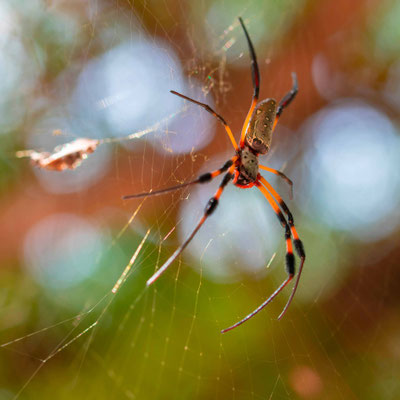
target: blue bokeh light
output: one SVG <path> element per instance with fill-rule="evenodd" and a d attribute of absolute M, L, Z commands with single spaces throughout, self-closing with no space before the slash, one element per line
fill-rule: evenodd
<path fill-rule="evenodd" d="M 156 149 L 163 154 L 168 153 L 175 155 L 180 154 L 186 154 L 206 147 L 211 141 L 215 134 L 216 123 L 217 119 L 195 104 L 188 104 L 188 109 L 178 116 L 158 135 L 158 143 L 155 143 Z M 200 87 L 195 86 L 185 90 L 184 94 L 189 97 L 201 102 L 208 104 L 213 109 L 215 106 L 210 95 L 205 98 Z M 181 107 L 184 107 L 184 102 L 189 103 L 185 100 L 178 98 Z"/>
<path fill-rule="evenodd" d="M 169 45 L 163 42 L 147 41 L 139 36 L 136 40 L 126 41 L 113 48 L 88 64 L 81 74 L 74 94 L 72 106 L 75 114 L 80 117 L 82 124 L 86 125 L 91 124 L 94 130 L 98 129 L 105 135 L 126 136 L 156 123 L 176 111 L 180 101 L 169 93 L 170 89 L 182 90 L 183 86 L 182 72 L 178 61 Z"/>
<path fill-rule="evenodd" d="M 374 107 L 359 101 L 346 99 L 324 109 L 314 116 L 305 129 L 312 132 L 312 146 L 307 156 L 312 185 L 312 214 L 316 211 L 324 221 L 336 229 L 348 231 L 359 239 L 367 241 L 374 241 L 391 233 L 398 225 L 399 196 L 400 178 L 399 170 L 392 167 L 398 164 L 400 153 L 400 142 L 396 131 L 388 117 Z"/>
<path fill-rule="evenodd" d="M 24 243 L 24 254 L 25 264 L 35 280 L 45 287 L 52 290 L 63 289 L 76 285 L 88 278 L 99 266 L 97 260 L 98 256 L 105 244 L 105 239 L 103 234 L 95 224 L 81 217 L 71 214 L 54 214 L 43 219 L 33 226 L 27 234 Z"/>
<path fill-rule="evenodd" d="M 18 15 L 6 2 L 0 2 L 0 49 L 1 53 L 0 62 L 0 91 L 1 95 L 0 100 L 0 135 L 8 132 L 17 126 L 23 118 L 25 110 L 25 103 L 27 96 L 33 89 L 40 72 L 39 64 L 30 60 L 29 53 L 25 48 L 22 39 L 23 34 Z M 25 67 L 29 64 L 29 68 Z"/>

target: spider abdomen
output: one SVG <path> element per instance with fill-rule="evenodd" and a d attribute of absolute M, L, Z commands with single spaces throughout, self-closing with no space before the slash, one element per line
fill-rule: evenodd
<path fill-rule="evenodd" d="M 266 154 L 269 150 L 272 137 L 272 132 L 277 110 L 277 105 L 275 99 L 266 99 L 257 105 L 252 115 L 249 123 L 249 127 L 246 133 L 246 144 L 256 152 L 262 154 Z"/>

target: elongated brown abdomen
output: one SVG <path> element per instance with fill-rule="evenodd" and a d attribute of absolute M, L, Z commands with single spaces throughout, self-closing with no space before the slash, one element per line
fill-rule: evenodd
<path fill-rule="evenodd" d="M 277 105 L 275 99 L 266 99 L 257 105 L 251 117 L 245 139 L 247 145 L 256 152 L 262 154 L 266 154 L 269 150 L 272 137 L 272 129 L 276 114 Z"/>

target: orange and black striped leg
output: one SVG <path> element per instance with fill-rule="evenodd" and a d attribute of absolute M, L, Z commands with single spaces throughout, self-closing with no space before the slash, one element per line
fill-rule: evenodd
<path fill-rule="evenodd" d="M 256 56 L 254 48 L 249 35 L 242 19 L 239 16 L 239 21 L 244 31 L 248 45 L 250 53 L 251 61 L 251 66 L 253 86 L 253 97 L 251 105 L 242 128 L 241 136 L 240 141 L 240 147 L 243 148 L 245 140 L 245 136 L 247 128 L 249 121 L 257 103 L 259 96 L 260 81 L 260 77 L 258 65 Z"/>
<path fill-rule="evenodd" d="M 303 268 L 305 260 L 305 252 L 303 244 L 298 235 L 296 228 L 295 228 L 293 216 L 289 209 L 283 200 L 280 196 L 272 186 L 265 178 L 260 175 L 259 179 L 262 183 L 267 189 L 278 203 L 287 216 L 289 225 L 293 239 L 293 243 L 296 251 L 301 260 L 299 269 L 296 281 L 289 299 L 280 315 L 279 315 L 278 319 L 281 319 L 286 312 L 296 292 Z"/>
<path fill-rule="evenodd" d="M 290 199 L 294 198 L 293 197 L 293 183 L 285 174 L 278 170 L 273 169 L 266 166 L 260 165 L 259 164 L 259 168 L 265 170 L 274 174 L 277 175 L 283 179 L 289 184 L 290 188 Z"/>
<path fill-rule="evenodd" d="M 296 73 L 292 72 L 292 82 L 293 80 L 292 88 L 282 99 L 279 103 L 277 110 L 276 117 L 273 126 L 273 130 L 274 130 L 283 111 L 293 100 L 297 94 L 298 92 L 298 84 L 297 77 Z"/>
<path fill-rule="evenodd" d="M 189 236 L 185 241 L 171 256 L 151 277 L 147 282 L 147 286 L 149 286 L 155 282 L 167 269 L 183 251 L 191 241 L 206 220 L 215 210 L 218 205 L 219 199 L 223 191 L 227 184 L 231 181 L 233 177 L 233 172 L 235 167 L 233 164 L 229 169 L 227 174 L 226 174 L 221 182 L 217 191 L 213 197 L 209 200 L 205 208 L 203 216 L 195 228 Z"/>
<path fill-rule="evenodd" d="M 286 280 L 277 288 L 273 294 L 264 301 L 259 307 L 249 314 L 244 318 L 232 326 L 221 331 L 221 333 L 225 333 L 239 326 L 254 316 L 269 304 L 287 285 L 293 278 L 295 274 L 295 262 L 291 238 L 291 231 L 288 223 L 287 222 L 278 205 L 269 192 L 259 183 L 257 183 L 257 187 L 264 195 L 267 199 L 277 216 L 281 224 L 285 230 L 286 252 L 286 269 L 288 276 Z"/>
<path fill-rule="evenodd" d="M 201 183 L 207 183 L 211 181 L 211 180 L 225 172 L 233 165 L 237 158 L 236 156 L 226 162 L 221 168 L 212 172 L 208 172 L 201 175 L 195 180 L 178 185 L 156 191 L 146 192 L 136 194 L 128 195 L 123 196 L 122 199 L 127 200 L 125 199 L 139 198 L 151 196 L 155 196 L 163 194 L 177 190 L 194 184 Z"/>
<path fill-rule="evenodd" d="M 231 130 L 231 129 L 223 117 L 214 111 L 211 107 L 204 103 L 199 102 L 175 91 L 171 90 L 170 92 L 175 95 L 185 99 L 186 100 L 198 105 L 203 108 L 208 112 L 218 119 L 224 126 L 227 133 L 236 151 L 239 151 L 238 146 Z"/>

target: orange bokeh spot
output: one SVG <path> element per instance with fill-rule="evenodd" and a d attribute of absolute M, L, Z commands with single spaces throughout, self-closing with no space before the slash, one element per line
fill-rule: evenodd
<path fill-rule="evenodd" d="M 289 377 L 289 381 L 290 385 L 295 392 L 301 397 L 307 399 L 319 398 L 320 395 L 323 389 L 323 383 L 321 378 L 319 374 L 314 370 L 308 366 L 304 365 L 300 365 L 295 367 L 290 373 Z"/>

